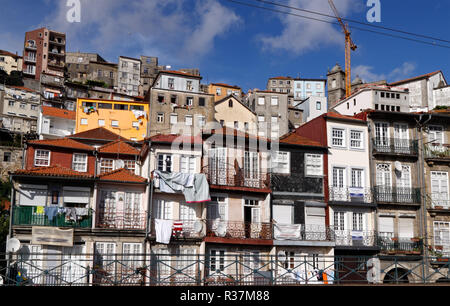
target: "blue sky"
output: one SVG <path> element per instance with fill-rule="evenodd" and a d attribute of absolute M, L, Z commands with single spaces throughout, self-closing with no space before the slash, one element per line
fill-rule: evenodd
<path fill-rule="evenodd" d="M 170 65 L 175 69 L 195 67 L 200 69 L 204 83 L 223 82 L 240 86 L 245 90 L 252 88 L 265 88 L 267 79 L 272 76 L 286 76 L 310 78 L 325 78 L 327 71 L 338 62 L 344 67 L 344 36 L 338 26 L 243 6 L 224 0 L 81 0 L 81 23 L 69 23 L 66 18 L 68 0 L 47 0 L 23 1 L 1 0 L 3 5 L 0 15 L 0 48 L 21 54 L 25 31 L 44 26 L 67 33 L 68 51 L 97 52 L 109 61 L 117 62 L 119 55 L 134 57 L 142 55 L 159 57 L 160 64 Z M 365 32 L 354 29 L 351 34 L 358 47 L 357 51 L 352 53 L 352 71 L 353 79 L 357 74 L 367 81 L 382 79 L 394 81 L 441 69 L 450 81 L 450 49 L 426 45 Z M 381 0 L 381 22 L 375 24 L 450 40 L 450 1 L 446 0 Z M 367 0 L 333 0 L 343 17 L 366 22 Z M 272 0 L 293 6 L 331 14 L 327 0 Z M 239 0 L 260 5 L 252 0 Z"/>

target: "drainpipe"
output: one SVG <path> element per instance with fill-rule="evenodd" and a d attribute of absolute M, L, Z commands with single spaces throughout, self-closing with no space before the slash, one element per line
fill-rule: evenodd
<path fill-rule="evenodd" d="M 368 146 L 369 164 L 370 170 L 369 168 L 370 180 L 370 190 L 372 198 L 373 203 L 375 204 L 374 211 L 374 216 L 373 220 L 374 224 L 374 243 L 377 247 L 378 245 L 378 207 L 376 198 L 375 193 L 376 195 L 375 188 L 375 172 L 374 161 L 372 151 L 373 153 L 373 146 L 371 134 L 372 130 L 370 122 L 367 117 L 368 137 Z"/>
<path fill-rule="evenodd" d="M 7 241 L 12 238 L 12 233 L 13 213 L 13 209 L 15 201 L 15 189 L 11 173 L 9 176 L 9 180 L 12 185 L 11 192 L 10 210 L 9 227 L 7 239 Z M 11 252 L 8 252 L 7 261 L 7 270 L 6 277 L 8 278 L 10 274 L 10 268 L 11 256 Z"/>

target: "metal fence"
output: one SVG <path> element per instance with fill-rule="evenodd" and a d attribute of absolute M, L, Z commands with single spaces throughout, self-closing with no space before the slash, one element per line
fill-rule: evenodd
<path fill-rule="evenodd" d="M 215 256 L 207 255 L 165 254 L 110 254 L 106 255 L 94 254 L 64 255 L 35 253 L 12 255 L 9 261 L 7 254 L 0 254 L 0 269 L 1 283 L 5 286 L 222 286 L 231 285 L 235 286 L 258 285 L 280 286 L 369 284 L 431 284 L 445 282 L 450 282 L 449 262 L 440 258 L 424 257 L 420 256 L 416 258 L 395 256 L 386 257 L 376 256 L 345 256 L 295 255 L 287 252 L 276 256 L 268 255 L 241 254 L 235 255 L 215 254 Z"/>

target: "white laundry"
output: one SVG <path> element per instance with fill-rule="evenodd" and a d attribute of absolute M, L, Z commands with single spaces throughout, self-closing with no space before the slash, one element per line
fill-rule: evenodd
<path fill-rule="evenodd" d="M 160 243 L 169 244 L 172 234 L 173 220 L 172 220 L 155 219 L 156 242 Z"/>

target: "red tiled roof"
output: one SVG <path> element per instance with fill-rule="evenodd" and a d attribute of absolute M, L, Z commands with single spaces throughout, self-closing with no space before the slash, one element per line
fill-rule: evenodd
<path fill-rule="evenodd" d="M 288 80 L 292 80 L 292 78 L 291 77 L 280 76 L 276 77 L 269 78 L 271 79 L 279 79 Z"/>
<path fill-rule="evenodd" d="M 226 84 L 224 83 L 211 83 L 211 85 L 226 87 L 238 89 L 242 89 L 239 86 Z"/>
<path fill-rule="evenodd" d="M 267 138 L 259 136 L 252 135 L 235 129 L 225 126 L 219 129 L 213 129 L 209 132 L 208 133 L 204 133 L 204 135 L 215 134 L 221 134 L 229 136 L 240 137 L 251 138 L 268 142 L 271 142 L 271 140 Z"/>
<path fill-rule="evenodd" d="M 322 115 L 325 118 L 329 117 L 332 118 L 340 119 L 351 120 L 364 122 L 365 120 L 358 118 L 357 118 L 354 116 L 349 116 L 340 114 L 336 112 L 328 112 Z"/>
<path fill-rule="evenodd" d="M 58 139 L 54 139 L 36 140 L 29 141 L 28 144 L 36 145 L 49 146 L 59 147 L 63 147 L 82 150 L 93 151 L 95 150 L 95 148 L 91 146 L 84 144 L 69 138 L 62 138 Z"/>
<path fill-rule="evenodd" d="M 190 76 L 198 78 L 202 78 L 201 76 L 197 75 L 190 74 L 182 71 L 167 70 L 163 70 L 159 72 L 161 73 L 165 73 L 176 74 Z"/>
<path fill-rule="evenodd" d="M 31 89 L 26 87 L 20 86 L 11 86 L 9 87 L 25 91 L 32 92 L 36 93 L 37 91 Z"/>
<path fill-rule="evenodd" d="M 18 55 L 5 50 L 0 50 L 0 55 L 8 56 L 12 57 L 16 59 L 18 58 L 22 58 L 22 57 Z"/>
<path fill-rule="evenodd" d="M 324 147 L 318 142 L 297 134 L 295 132 L 291 132 L 280 137 L 279 142 L 284 144 L 288 144 L 301 145 L 307 146 Z"/>
<path fill-rule="evenodd" d="M 56 117 L 65 119 L 74 120 L 76 119 L 76 112 L 58 108 L 46 106 L 42 106 L 42 111 L 43 115 L 48 116 Z"/>
<path fill-rule="evenodd" d="M 125 141 L 129 141 L 129 140 L 117 134 L 102 127 L 101 127 L 89 130 L 75 134 L 68 136 L 69 138 L 78 139 L 88 139 L 99 140 L 116 141 L 120 139 L 120 140 Z"/>
<path fill-rule="evenodd" d="M 93 178 L 93 175 L 85 173 L 75 171 L 71 169 L 63 167 L 59 165 L 44 167 L 37 167 L 27 170 L 18 170 L 13 173 L 15 175 L 22 175 L 54 177 L 64 177 Z"/>
<path fill-rule="evenodd" d="M 109 143 L 108 143 L 98 148 L 98 152 L 103 153 L 127 154 L 130 155 L 139 155 L 140 151 L 123 141 L 117 141 Z"/>
<path fill-rule="evenodd" d="M 439 73 L 443 71 L 439 70 L 437 71 L 436 71 L 422 75 L 407 79 L 399 81 L 394 82 L 389 84 L 390 85 L 397 85 L 409 82 L 416 80 L 422 79 L 424 78 L 428 78 L 438 73 Z"/>
<path fill-rule="evenodd" d="M 162 143 L 171 143 L 175 142 L 178 143 L 185 143 L 202 144 L 202 138 L 199 136 L 189 136 L 185 135 L 169 134 L 158 134 L 148 138 L 151 142 Z"/>
<path fill-rule="evenodd" d="M 133 173 L 129 170 L 124 168 L 121 168 L 116 170 L 102 174 L 98 176 L 99 179 L 105 181 L 109 181 L 128 182 L 143 183 L 147 182 L 147 179 L 143 177 L 137 175 Z"/>

